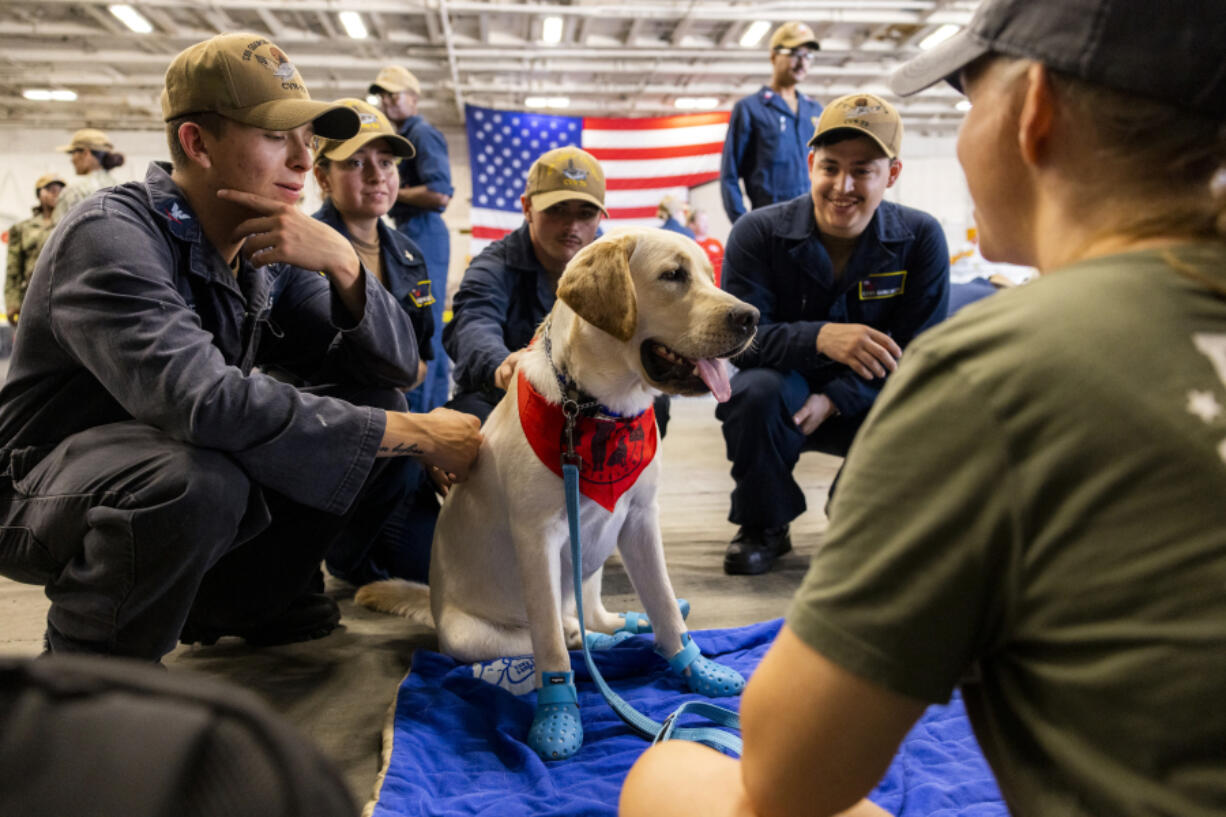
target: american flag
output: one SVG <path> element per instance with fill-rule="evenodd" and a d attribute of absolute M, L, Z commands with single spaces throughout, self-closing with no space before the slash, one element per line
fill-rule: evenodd
<path fill-rule="evenodd" d="M 520 202 L 529 168 L 538 156 L 556 147 L 576 145 L 591 153 L 601 164 L 606 174 L 606 206 L 610 217 L 601 225 L 606 229 L 621 226 L 657 226 L 656 207 L 667 194 L 688 201 L 690 188 L 718 179 L 720 158 L 730 114 L 721 112 L 649 118 L 611 118 L 571 117 L 489 109 L 466 105 L 466 124 L 473 189 L 472 214 L 472 254 L 517 228 L 524 222 Z"/>

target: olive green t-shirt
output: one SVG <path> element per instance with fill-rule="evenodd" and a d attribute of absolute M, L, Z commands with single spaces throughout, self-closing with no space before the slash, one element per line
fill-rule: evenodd
<path fill-rule="evenodd" d="M 974 728 L 1014 816 L 1226 815 L 1226 295 L 1214 293 L 1207 280 L 1226 292 L 1226 246 L 1194 245 L 1171 252 L 1145 251 L 1085 261 L 974 305 L 912 343 L 852 446 L 832 507 L 830 530 L 788 612 L 788 626 L 812 647 L 848 670 L 912 697 L 943 702 L 960 683 Z"/>

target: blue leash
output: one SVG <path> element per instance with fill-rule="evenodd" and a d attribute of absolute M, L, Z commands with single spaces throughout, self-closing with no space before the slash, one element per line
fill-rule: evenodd
<path fill-rule="evenodd" d="M 574 450 L 573 437 L 574 422 L 580 408 L 573 400 L 565 400 L 563 407 L 567 420 L 566 431 L 567 451 L 563 453 L 563 472 L 576 602 L 584 660 L 591 677 L 604 698 L 620 719 L 645 738 L 655 743 L 671 739 L 684 739 L 702 743 L 740 755 L 742 747 L 742 738 L 714 727 L 678 727 L 681 715 L 688 712 L 704 717 L 721 726 L 739 729 L 739 713 L 704 701 L 688 701 L 668 716 L 663 723 L 657 722 L 636 710 L 608 686 L 596 666 L 587 644 L 582 598 L 582 566 L 579 521 L 579 458 Z"/>

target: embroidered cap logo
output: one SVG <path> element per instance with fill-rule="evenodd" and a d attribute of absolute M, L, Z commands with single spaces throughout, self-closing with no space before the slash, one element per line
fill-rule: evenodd
<path fill-rule="evenodd" d="M 562 172 L 565 177 L 573 181 L 585 182 L 589 173 L 585 170 L 575 167 L 573 159 L 570 159 L 566 168 Z"/>

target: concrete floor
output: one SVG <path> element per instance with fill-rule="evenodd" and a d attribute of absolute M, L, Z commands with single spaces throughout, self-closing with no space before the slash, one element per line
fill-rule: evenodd
<path fill-rule="evenodd" d="M 237 639 L 224 639 L 212 647 L 180 647 L 164 661 L 172 672 L 194 671 L 255 690 L 313 739 L 344 773 L 357 803 L 370 799 L 380 766 L 381 734 L 386 712 L 417 648 L 435 648 L 434 634 L 398 619 L 354 606 L 352 586 L 329 579 L 327 590 L 340 602 L 343 627 L 319 641 L 274 648 L 252 648 Z M 732 627 L 782 616 L 827 525 L 822 510 L 829 485 L 841 460 L 817 453 L 803 455 L 795 475 L 807 494 L 809 511 L 792 524 L 795 551 L 782 559 L 773 572 L 759 577 L 728 577 L 722 571 L 722 553 L 736 528 L 726 521 L 731 484 L 713 398 L 675 399 L 668 436 L 663 440 L 662 527 L 672 580 L 678 595 L 693 602 L 689 625 L 694 629 Z M 17 584 L 0 577 L 0 655 L 35 656 L 41 652 L 47 602 L 40 587 Z M 615 557 L 605 573 L 606 605 L 612 610 L 641 609 L 631 594 L 629 583 Z"/>

